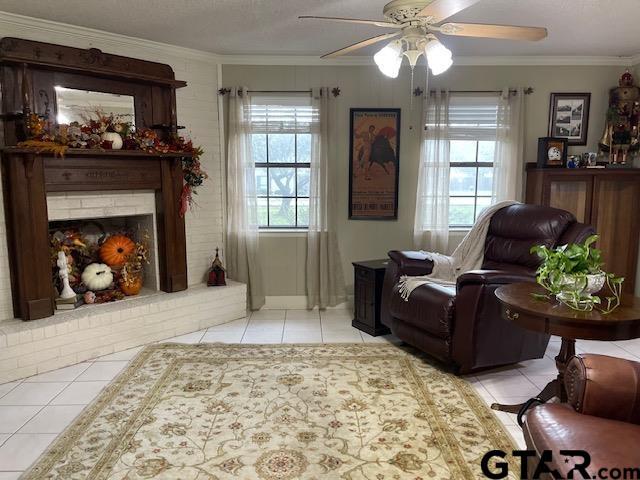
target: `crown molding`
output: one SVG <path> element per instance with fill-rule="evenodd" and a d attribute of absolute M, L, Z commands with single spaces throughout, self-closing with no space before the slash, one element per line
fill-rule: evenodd
<path fill-rule="evenodd" d="M 139 38 L 109 32 L 65 23 L 0 11 L 0 32 L 10 32 L 2 36 L 13 35 L 12 31 L 17 27 L 27 35 L 32 31 L 40 32 L 46 34 L 63 34 L 84 41 L 90 45 L 94 42 L 107 43 L 122 47 L 138 49 L 140 48 L 153 50 L 183 58 L 214 64 L 220 64 L 219 55 L 212 53 Z M 39 41 L 49 41 L 45 38 L 38 38 Z"/>
<path fill-rule="evenodd" d="M 368 56 L 347 56 L 335 58 L 322 59 L 318 56 L 306 55 L 219 55 L 219 61 L 224 65 L 250 65 L 293 66 L 362 66 L 375 65 L 372 58 Z"/>
<path fill-rule="evenodd" d="M 32 17 L 0 11 L 0 33 L 6 25 L 4 30 L 10 32 L 17 28 L 28 35 L 29 31 L 36 31 L 45 34 L 61 34 L 79 39 L 90 45 L 94 42 L 107 43 L 126 48 L 153 50 L 183 58 L 214 64 L 231 65 L 313 66 L 366 66 L 375 65 L 371 56 L 349 56 L 330 59 L 322 59 L 318 56 L 302 55 L 223 55 L 114 33 Z M 630 66 L 640 65 L 640 53 L 633 56 L 464 56 L 454 57 L 454 65 L 465 66 Z M 41 41 L 47 41 L 46 37 L 37 39 Z"/>
<path fill-rule="evenodd" d="M 454 57 L 454 66 L 567 66 L 632 66 L 640 63 L 640 54 L 632 57 L 628 56 L 464 56 Z M 262 55 L 219 55 L 218 60 L 224 65 L 261 65 L 284 66 L 364 66 L 375 65 L 371 56 L 350 56 L 328 59 L 322 59 L 316 56 Z"/>

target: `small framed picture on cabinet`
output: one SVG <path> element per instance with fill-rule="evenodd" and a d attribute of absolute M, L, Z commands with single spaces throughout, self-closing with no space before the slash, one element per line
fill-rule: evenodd
<path fill-rule="evenodd" d="M 566 138 L 550 137 L 542 137 L 538 139 L 538 145 L 537 168 L 545 168 L 564 167 L 566 166 L 567 158 L 568 140 Z"/>

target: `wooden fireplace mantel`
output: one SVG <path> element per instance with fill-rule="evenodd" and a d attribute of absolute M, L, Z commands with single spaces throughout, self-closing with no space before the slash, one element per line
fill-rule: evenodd
<path fill-rule="evenodd" d="M 98 189 L 109 190 L 120 190 L 143 189 L 159 190 L 162 186 L 162 173 L 159 165 L 165 160 L 171 165 L 176 167 L 176 174 L 180 174 L 179 165 L 183 158 L 190 157 L 190 153 L 179 152 L 161 153 L 150 153 L 132 150 L 112 150 L 68 149 L 63 158 L 49 153 L 39 153 L 33 149 L 14 147 L 2 148 L 3 156 L 14 161 L 22 161 L 26 158 L 42 157 L 44 165 L 44 178 L 46 192 L 87 191 Z M 26 164 L 28 175 L 33 163 Z"/>
<path fill-rule="evenodd" d="M 27 136 L 27 120 L 32 112 L 55 124 L 57 120 L 56 85 L 68 88 L 133 96 L 136 128 L 153 128 L 161 138 L 177 133 L 176 89 L 187 85 L 184 81 L 176 80 L 172 68 L 168 65 L 110 54 L 96 49 L 81 49 L 10 37 L 0 39 L 0 79 L 2 95 L 0 101 L 2 171 L 14 315 L 27 321 L 53 315 L 55 292 L 52 284 L 46 196 L 48 192 L 66 192 L 112 190 L 155 190 L 160 289 L 169 293 L 187 289 L 186 235 L 184 219 L 178 214 L 183 183 L 182 160 L 189 155 L 182 153 L 150 154 L 143 151 L 68 149 L 63 158 L 16 146 Z"/>
<path fill-rule="evenodd" d="M 60 192 L 114 190 L 155 190 L 158 255 L 160 278 L 160 289 L 166 292 L 175 292 L 187 289 L 186 242 L 184 218 L 179 215 L 179 204 L 183 181 L 181 160 L 184 156 L 176 154 L 156 155 L 139 152 L 73 151 L 66 154 L 64 158 L 19 148 L 5 148 L 2 152 L 5 204 L 14 308 L 14 315 L 25 320 L 37 319 L 53 315 L 56 293 L 51 280 L 51 265 L 46 192 Z"/>
<path fill-rule="evenodd" d="M 65 152 L 64 156 L 58 158 L 77 157 L 95 157 L 116 158 L 120 157 L 153 158 L 183 158 L 192 156 L 192 152 L 181 152 L 151 153 L 139 150 L 122 150 L 94 149 L 68 148 Z M 0 149 L 3 152 L 10 153 L 39 154 L 52 156 L 53 154 L 45 152 L 39 152 L 32 148 L 27 148 L 16 146 L 8 146 Z"/>

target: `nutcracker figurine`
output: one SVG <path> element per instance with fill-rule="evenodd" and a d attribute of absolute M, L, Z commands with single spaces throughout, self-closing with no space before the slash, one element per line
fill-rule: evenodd
<path fill-rule="evenodd" d="M 209 271 L 207 285 L 210 286 L 222 286 L 226 285 L 225 276 L 225 270 L 219 257 L 218 251 L 220 249 L 216 248 L 216 254 Z"/>
<path fill-rule="evenodd" d="M 609 153 L 610 164 L 625 165 L 630 152 L 637 152 L 640 147 L 640 134 L 639 130 L 640 112 L 640 87 L 634 85 L 634 78 L 628 70 L 620 77 L 619 86 L 610 90 L 609 101 L 609 109 L 607 115 L 607 121 L 604 133 L 599 143 L 600 151 Z"/>

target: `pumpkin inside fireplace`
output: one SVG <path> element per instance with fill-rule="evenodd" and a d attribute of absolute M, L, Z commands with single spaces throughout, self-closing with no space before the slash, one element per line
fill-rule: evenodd
<path fill-rule="evenodd" d="M 52 222 L 50 229 L 52 280 L 56 290 L 60 291 L 60 278 L 56 261 L 60 251 L 64 252 L 67 260 L 69 284 L 77 295 L 75 307 L 85 303 L 102 303 L 120 300 L 126 296 L 139 295 L 144 285 L 144 266 L 150 263 L 149 245 L 151 240 L 147 231 L 139 227 L 131 229 L 116 222 L 106 225 L 94 220 Z M 98 282 L 104 277 L 105 283 Z"/>
<path fill-rule="evenodd" d="M 136 245 L 130 238 L 124 235 L 110 235 L 104 242 L 100 248 L 99 254 L 102 261 L 111 267 L 122 267 L 128 260 L 131 254 L 135 251 Z"/>

